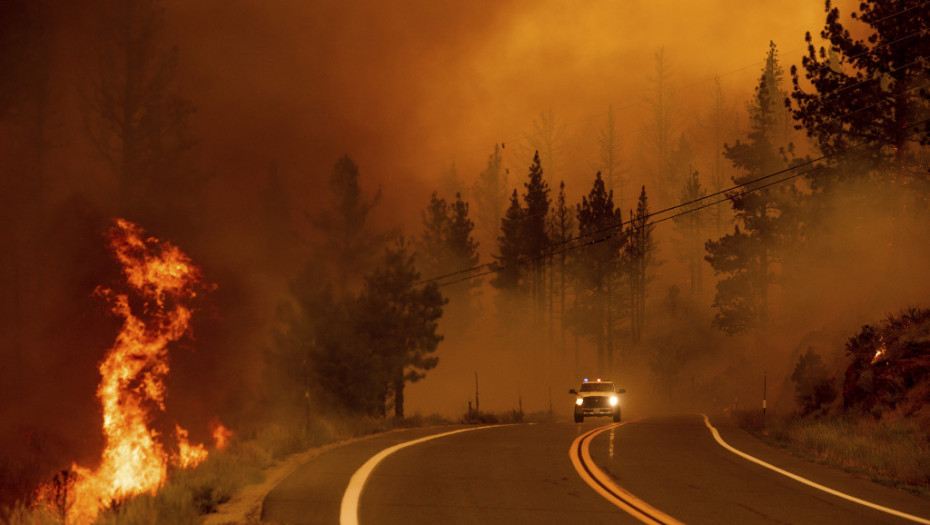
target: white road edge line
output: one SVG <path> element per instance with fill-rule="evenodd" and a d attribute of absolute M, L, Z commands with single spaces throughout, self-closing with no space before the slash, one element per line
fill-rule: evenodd
<path fill-rule="evenodd" d="M 461 429 L 432 435 L 395 445 L 384 450 L 373 456 L 356 471 L 351 478 L 342 499 L 340 510 L 340 525 L 358 525 L 358 509 L 361 493 L 365 483 L 377 465 L 388 456 L 401 449 L 427 441 L 463 432 L 503 426 L 505 425 L 489 425 L 478 427 Z"/>
<path fill-rule="evenodd" d="M 752 456 L 732 447 L 722 439 L 716 428 L 712 426 L 706 414 L 702 414 L 706 425 L 710 430 L 716 441 L 723 447 L 731 452 L 752 462 L 814 488 L 858 504 L 905 519 L 924 524 L 930 525 L 930 520 L 909 514 L 864 500 L 830 488 L 784 470 Z"/>

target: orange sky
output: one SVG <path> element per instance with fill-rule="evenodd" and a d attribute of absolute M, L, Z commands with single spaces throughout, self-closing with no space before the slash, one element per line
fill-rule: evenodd
<path fill-rule="evenodd" d="M 686 129 L 709 99 L 714 75 L 721 75 L 724 88 L 741 108 L 760 67 L 770 39 L 779 44 L 786 69 L 800 60 L 805 30 L 819 31 L 824 17 L 821 1 L 757 2 L 722 0 L 694 3 L 670 1 L 498 2 L 437 3 L 421 0 L 397 5 L 383 2 L 210 0 L 168 3 L 169 29 L 180 47 L 182 85 L 199 109 L 195 120 L 204 149 L 218 171 L 262 171 L 275 159 L 294 184 L 310 194 L 318 193 L 337 157 L 347 152 L 355 158 L 370 185 L 384 184 L 386 208 L 403 209 L 400 219 L 410 228 L 441 174 L 454 162 L 462 179 L 474 179 L 496 142 L 511 144 L 508 161 L 521 178 L 531 158 L 517 157 L 517 147 L 537 116 L 550 108 L 566 127 L 564 178 L 587 182 L 593 178 L 594 142 L 611 104 L 625 139 L 626 156 L 632 156 L 643 120 L 644 100 L 656 50 L 664 46 L 683 105 L 682 121 Z M 568 185 L 571 195 L 585 190 Z"/>

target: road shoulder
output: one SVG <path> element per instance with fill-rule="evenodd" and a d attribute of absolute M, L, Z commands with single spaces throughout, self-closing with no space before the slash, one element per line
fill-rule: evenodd
<path fill-rule="evenodd" d="M 718 431 L 722 439 L 734 448 L 767 463 L 819 484 L 855 497 L 903 512 L 930 519 L 930 500 L 908 492 L 876 483 L 866 476 L 852 473 L 823 464 L 817 463 L 794 455 L 787 451 L 768 444 L 738 426 L 735 421 L 726 416 L 711 416 L 709 421 Z"/>

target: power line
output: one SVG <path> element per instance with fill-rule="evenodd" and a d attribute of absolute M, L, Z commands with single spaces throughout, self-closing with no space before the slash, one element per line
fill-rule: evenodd
<path fill-rule="evenodd" d="M 865 140 L 858 143 L 784 169 L 776 171 L 693 200 L 650 213 L 641 219 L 650 222 L 634 229 L 647 228 L 675 218 L 707 208 L 744 195 L 765 189 L 814 172 L 826 166 L 815 164 L 824 160 L 828 161 L 840 155 L 868 144 Z M 510 264 L 501 266 L 496 263 L 488 263 L 420 281 L 416 284 L 424 284 L 441 281 L 450 277 L 463 276 L 451 281 L 441 283 L 439 286 L 446 286 L 499 272 L 503 270 L 525 265 L 543 259 L 603 242 L 617 235 L 616 231 L 632 224 L 636 219 L 624 221 L 586 234 L 581 234 L 559 242 L 550 244 L 547 249 L 529 258 Z M 754 184 L 791 172 L 796 172 L 785 177 L 758 186 Z M 575 245 L 569 244 L 599 234 L 608 235 Z M 653 219 L 658 216 L 682 208 L 687 208 L 679 213 L 658 219 Z M 926 124 L 930 119 L 925 119 L 906 127 L 910 128 Z M 702 202 L 722 195 L 725 197 L 709 202 Z M 804 166 L 813 166 L 808 170 L 796 171 Z M 725 195 L 743 188 L 741 192 L 735 195 Z"/>

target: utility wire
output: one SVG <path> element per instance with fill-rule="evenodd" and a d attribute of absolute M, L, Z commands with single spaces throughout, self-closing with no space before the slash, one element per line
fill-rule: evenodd
<path fill-rule="evenodd" d="M 642 226 L 634 227 L 634 231 L 652 226 L 691 213 L 758 191 L 777 185 L 824 168 L 826 165 L 814 165 L 823 160 L 828 161 L 840 155 L 868 144 L 865 140 L 858 143 L 784 169 L 776 171 L 693 200 L 650 213 L 639 221 L 650 221 Z M 499 272 L 503 270 L 524 265 L 557 255 L 603 242 L 616 235 L 616 230 L 632 224 L 636 219 L 621 222 L 595 231 L 580 235 L 549 245 L 546 250 L 532 257 L 507 265 L 499 265 L 495 263 L 487 263 L 447 274 L 419 281 L 418 285 L 441 281 L 450 277 L 463 276 L 453 280 L 438 285 L 446 286 Z M 754 184 L 794 171 L 791 175 L 758 186 Z M 604 236 L 574 245 L 570 243 L 600 234 L 608 234 Z M 670 216 L 657 219 L 654 217 L 682 208 L 686 209 Z M 908 125 L 908 129 L 930 122 L 930 118 Z M 702 202 L 722 195 L 725 197 L 709 202 Z M 812 166 L 809 170 L 795 171 L 806 166 Z M 738 194 L 725 195 L 741 189 Z M 552 250 L 559 247 L 562 249 Z"/>

